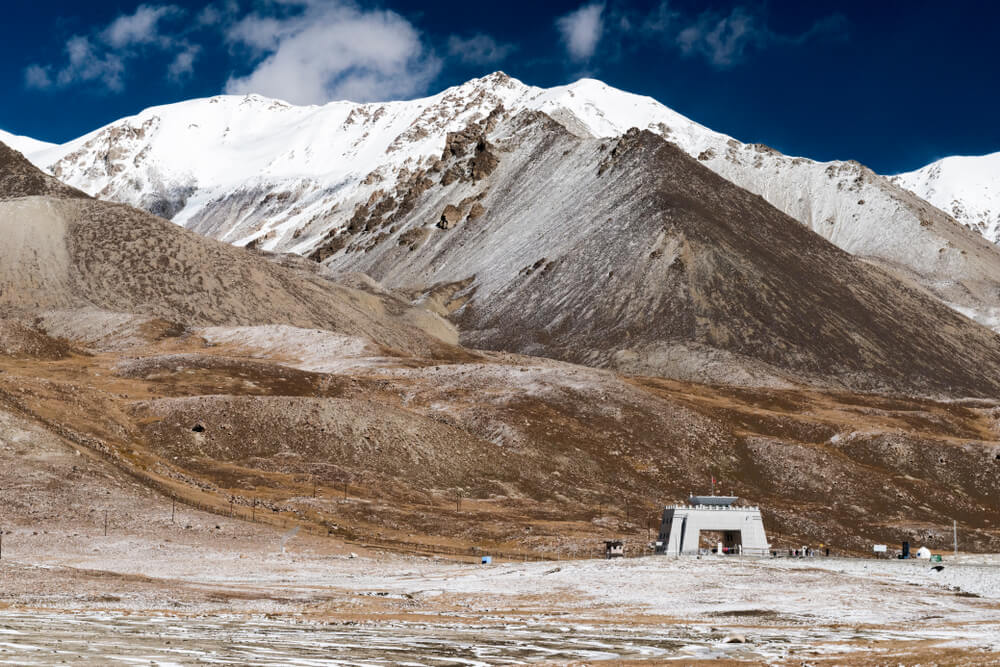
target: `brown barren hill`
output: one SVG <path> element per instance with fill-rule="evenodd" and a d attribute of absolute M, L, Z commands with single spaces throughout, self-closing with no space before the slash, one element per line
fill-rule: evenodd
<path fill-rule="evenodd" d="M 0 312 L 8 316 L 34 316 L 53 311 L 95 311 L 158 318 L 184 326 L 280 324 L 334 331 L 368 340 L 384 348 L 415 354 L 446 351 L 452 347 L 430 333 L 449 328 L 445 326 L 418 326 L 432 315 L 413 316 L 414 307 L 385 293 L 345 287 L 310 271 L 269 261 L 262 255 L 199 236 L 145 212 L 130 207 L 91 199 L 39 172 L 18 154 L 0 145 L 0 232 L 5 240 L 0 249 Z"/>
<path fill-rule="evenodd" d="M 69 186 L 42 172 L 33 165 L 19 152 L 0 142 L 0 201 L 26 196 L 49 195 L 63 197 L 86 198 L 86 194 Z"/>

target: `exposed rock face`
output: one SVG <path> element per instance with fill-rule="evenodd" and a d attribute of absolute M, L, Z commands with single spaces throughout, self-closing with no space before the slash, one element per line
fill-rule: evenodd
<path fill-rule="evenodd" d="M 470 209 L 466 219 L 470 221 L 475 220 L 481 217 L 486 214 L 486 210 L 480 202 L 475 202 L 470 208 Z"/>
<path fill-rule="evenodd" d="M 495 171 L 483 182 L 441 182 L 427 190 L 399 230 L 400 243 L 376 240 L 363 255 L 337 255 L 328 260 L 332 267 L 359 269 L 394 287 L 447 284 L 475 276 L 467 304 L 454 314 L 468 345 L 542 355 L 640 373 L 762 384 L 802 381 L 861 389 L 985 395 L 1000 387 L 1000 338 L 918 291 L 842 251 L 757 197 L 727 182 L 654 133 L 635 130 L 612 142 L 575 137 L 541 114 L 523 114 L 498 125 L 490 137 L 499 158 Z M 445 204 L 478 193 L 488 213 L 471 228 L 427 231 L 421 221 L 437 218 Z M 429 237 L 417 247 L 403 242 L 415 228 Z M 444 170 L 465 157 L 459 151 L 443 164 Z"/>
<path fill-rule="evenodd" d="M 460 132 L 447 134 L 444 150 L 439 164 L 450 161 L 454 162 L 445 173 L 443 184 L 448 185 L 456 181 L 479 181 L 490 175 L 496 167 L 499 161 L 487 137 L 487 133 L 492 131 L 503 114 L 503 106 L 498 106 L 488 117 L 479 122 L 473 123 Z"/>

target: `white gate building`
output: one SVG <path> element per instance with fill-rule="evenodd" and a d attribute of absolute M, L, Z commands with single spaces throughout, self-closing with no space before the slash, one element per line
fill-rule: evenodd
<path fill-rule="evenodd" d="M 735 553 L 753 555 L 765 555 L 770 552 L 759 507 L 753 506 L 736 506 L 737 496 L 690 496 L 688 505 L 668 506 L 664 509 L 657 548 L 659 553 L 674 555 L 699 553 L 699 546 L 702 532 L 721 532 L 720 542 L 724 553 Z"/>

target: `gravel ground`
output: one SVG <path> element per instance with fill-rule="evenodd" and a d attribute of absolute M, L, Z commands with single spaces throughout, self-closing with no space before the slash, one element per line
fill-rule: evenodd
<path fill-rule="evenodd" d="M 290 538 L 281 553 L 282 535 L 261 530 L 255 532 L 158 543 L 139 535 L 89 540 L 90 547 L 42 534 L 50 548 L 44 554 L 26 539 L 7 549 L 0 570 L 0 664 L 112 664 L 355 664 L 496 664 L 530 662 L 708 660 L 722 658 L 780 663 L 836 657 L 842 661 L 921 655 L 928 650 L 957 652 L 958 664 L 987 664 L 1000 656 L 1000 560 L 985 555 L 946 559 L 939 573 L 923 562 L 834 559 L 742 559 L 649 557 L 616 561 L 595 560 L 477 565 L 430 558 L 348 550 L 355 547 L 307 536 Z"/>

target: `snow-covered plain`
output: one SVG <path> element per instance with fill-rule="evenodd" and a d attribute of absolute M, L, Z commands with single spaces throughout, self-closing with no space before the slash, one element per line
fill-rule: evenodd
<path fill-rule="evenodd" d="M 0 564 L 0 578 L 51 582 L 46 593 L 39 584 L 8 584 L 0 614 L 0 664 L 45 665 L 62 662 L 105 664 L 188 664 L 317 665 L 340 664 L 484 665 L 547 662 L 738 660 L 800 665 L 821 658 L 840 664 L 911 663 L 940 652 L 957 652 L 969 665 L 1000 662 L 1000 559 L 989 556 L 946 556 L 940 573 L 925 561 L 830 558 L 790 559 L 644 557 L 613 561 L 500 562 L 490 566 L 362 550 L 360 557 L 312 537 L 294 538 L 282 555 L 277 537 L 225 520 L 219 536 L 210 542 L 158 544 L 132 535 L 92 541 L 94 549 L 76 549 L 49 536 L 14 535 L 15 548 Z M 37 550 L 32 540 L 54 545 L 48 552 Z M 75 592 L 82 580 L 89 580 L 88 595 Z M 94 595 L 94 582 L 105 589 Z"/>

